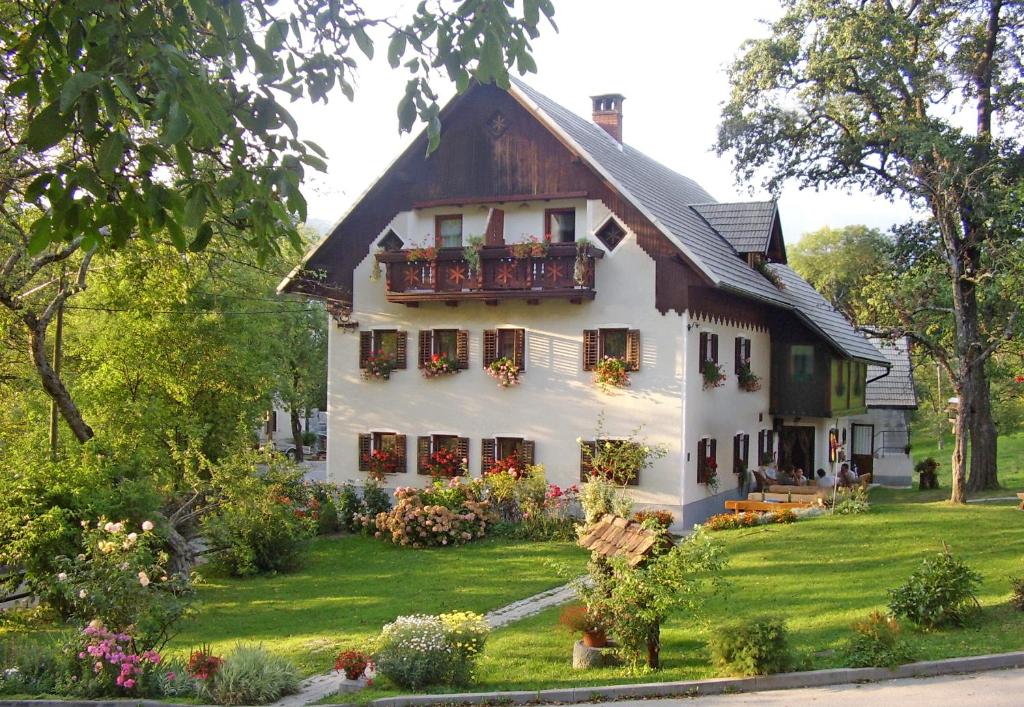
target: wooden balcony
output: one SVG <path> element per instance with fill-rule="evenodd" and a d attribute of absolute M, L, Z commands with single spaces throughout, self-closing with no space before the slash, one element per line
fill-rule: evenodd
<path fill-rule="evenodd" d="M 462 248 L 438 249 L 432 258 L 424 257 L 423 251 L 405 250 L 378 253 L 375 258 L 386 267 L 386 299 L 391 302 L 413 305 L 420 302 L 443 301 L 456 304 L 464 300 L 482 300 L 492 304 L 504 299 L 521 299 L 536 304 L 542 299 L 567 299 L 575 303 L 595 299 L 595 260 L 604 256 L 603 252 L 587 245 L 579 254 L 575 243 L 549 244 L 543 254 L 519 256 L 508 246 L 485 246 L 479 250 L 479 267 L 471 268 Z"/>

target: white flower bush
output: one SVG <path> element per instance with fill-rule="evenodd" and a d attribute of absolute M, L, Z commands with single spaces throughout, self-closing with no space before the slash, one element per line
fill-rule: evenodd
<path fill-rule="evenodd" d="M 482 616 L 469 612 L 454 612 L 438 616 L 421 614 L 398 617 L 395 621 L 384 626 L 375 646 L 374 657 L 377 672 L 403 688 L 416 689 L 426 685 L 461 685 L 472 681 L 477 658 L 482 651 L 490 629 Z"/>

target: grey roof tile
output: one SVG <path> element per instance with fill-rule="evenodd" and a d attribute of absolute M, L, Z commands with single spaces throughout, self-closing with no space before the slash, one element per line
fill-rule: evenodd
<path fill-rule="evenodd" d="M 883 408 L 887 407 L 900 408 L 917 408 L 918 404 L 915 388 L 908 341 L 904 337 L 893 341 L 875 338 L 869 338 L 874 346 L 884 355 L 891 365 L 888 375 L 883 376 L 885 369 L 878 366 L 869 366 L 867 374 L 869 383 L 866 388 L 866 402 L 869 407 Z"/>
<path fill-rule="evenodd" d="M 774 201 L 691 204 L 692 208 L 701 216 L 740 253 L 756 252 L 764 254 L 767 250 L 776 213 L 776 205 Z"/>

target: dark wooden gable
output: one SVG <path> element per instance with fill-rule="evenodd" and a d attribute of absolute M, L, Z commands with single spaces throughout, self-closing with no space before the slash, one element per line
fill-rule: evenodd
<path fill-rule="evenodd" d="M 475 86 L 449 103 L 442 112 L 442 137 L 437 151 L 425 157 L 426 136 L 421 134 L 326 239 L 307 264 L 305 270 L 286 287 L 291 291 L 301 291 L 351 304 L 354 268 L 367 254 L 373 240 L 399 212 L 430 205 L 518 201 L 566 197 L 599 199 L 637 235 L 638 243 L 657 263 L 656 306 L 663 314 L 672 309 L 680 313 L 686 309 L 688 284 L 708 283 L 658 228 L 523 106 L 512 94 L 494 86 Z"/>

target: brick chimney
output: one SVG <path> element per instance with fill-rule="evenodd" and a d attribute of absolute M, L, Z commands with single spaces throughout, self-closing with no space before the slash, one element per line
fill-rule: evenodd
<path fill-rule="evenodd" d="M 620 94 L 604 94 L 591 97 L 593 109 L 592 114 L 593 122 L 604 129 L 618 142 L 622 143 L 622 124 L 623 120 L 622 103 L 626 98 Z"/>

